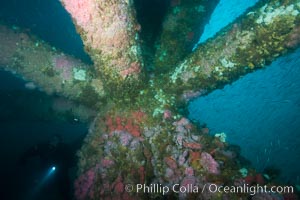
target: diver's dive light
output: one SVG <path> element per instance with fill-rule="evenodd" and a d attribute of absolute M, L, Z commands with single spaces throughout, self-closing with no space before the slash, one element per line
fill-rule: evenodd
<path fill-rule="evenodd" d="M 29 195 L 28 199 L 33 199 L 34 196 L 38 194 L 41 189 L 49 179 L 53 176 L 55 171 L 56 171 L 56 166 L 52 165 L 54 166 L 52 166 L 47 170 L 46 174 L 42 177 L 41 176 L 41 180 L 39 182 L 32 191 Z"/>

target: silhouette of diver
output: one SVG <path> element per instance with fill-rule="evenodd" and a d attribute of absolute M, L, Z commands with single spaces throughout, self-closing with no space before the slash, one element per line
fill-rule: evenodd
<path fill-rule="evenodd" d="M 47 171 L 52 167 L 55 166 L 55 171 L 51 175 L 48 180 L 44 182 L 39 195 L 44 196 L 36 199 L 46 199 L 45 197 L 49 192 L 52 193 L 54 191 L 58 192 L 59 199 L 63 199 L 65 200 L 72 199 L 70 188 L 71 188 L 69 177 L 69 169 L 75 165 L 75 159 L 73 153 L 70 148 L 67 144 L 62 142 L 62 138 L 58 135 L 54 135 L 54 137 L 50 139 L 50 141 L 46 143 L 41 143 L 34 146 L 27 150 L 21 157 L 20 162 L 24 165 L 30 165 L 30 159 L 36 159 L 39 161 L 40 167 Z"/>

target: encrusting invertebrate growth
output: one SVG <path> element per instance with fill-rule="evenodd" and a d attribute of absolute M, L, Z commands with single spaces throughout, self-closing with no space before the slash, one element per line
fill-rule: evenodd
<path fill-rule="evenodd" d="M 207 128 L 198 126 L 187 118 L 186 106 L 189 100 L 212 91 L 236 80 L 240 77 L 255 70 L 265 67 L 278 57 L 296 49 L 300 43 L 300 2 L 296 0 L 277 1 L 273 0 L 260 2 L 235 21 L 223 29 L 215 36 L 192 51 L 192 45 L 202 32 L 195 31 L 196 23 L 191 18 L 202 21 L 202 26 L 218 1 L 208 3 L 204 0 L 173 0 L 162 27 L 162 33 L 153 59 L 154 69 L 147 69 L 139 31 L 141 27 L 136 18 L 136 13 L 133 1 L 125 0 L 61 0 L 62 4 L 71 17 L 84 44 L 85 50 L 91 57 L 93 65 L 88 65 L 73 57 L 53 48 L 48 44 L 40 39 L 19 29 L 12 30 L 2 23 L 0 27 L 0 64 L 4 69 L 20 75 L 27 80 L 31 80 L 48 94 L 58 94 L 97 111 L 97 115 L 91 124 L 88 134 L 78 154 L 78 175 L 74 185 L 76 199 L 155 199 L 163 198 L 161 192 L 146 192 L 135 185 L 141 184 L 171 188 L 166 195 L 170 198 L 189 199 L 248 199 L 249 193 L 211 193 L 208 189 L 208 185 L 237 186 L 244 184 L 269 184 L 266 180 L 250 166 L 243 166 L 238 162 L 239 156 L 225 140 L 226 136 L 212 137 Z M 284 194 L 256 194 L 258 200 L 260 195 L 269 195 L 268 199 L 283 198 Z M 189 188 L 193 191 L 187 192 L 181 191 L 177 188 Z M 174 36 L 175 30 L 179 31 L 178 38 Z M 172 190 L 173 184 L 178 186 Z M 191 6 L 198 9 L 190 10 Z M 129 183 L 132 188 L 128 189 Z"/>

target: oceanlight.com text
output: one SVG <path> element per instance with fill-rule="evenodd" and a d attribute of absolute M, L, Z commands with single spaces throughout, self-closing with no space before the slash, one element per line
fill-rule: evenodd
<path fill-rule="evenodd" d="M 293 186 L 276 186 L 258 185 L 260 184 L 254 185 L 250 185 L 246 184 L 239 186 L 225 186 L 214 184 L 205 184 L 201 187 L 194 185 L 190 184 L 183 186 L 179 184 L 175 184 L 170 186 L 166 186 L 161 184 L 152 184 L 148 185 L 144 184 L 138 184 L 134 185 L 130 184 L 125 185 L 125 190 L 128 192 L 146 193 L 150 194 L 152 193 L 166 195 L 171 192 L 176 193 L 201 193 L 205 192 L 216 193 L 245 193 L 250 195 L 254 195 L 258 193 L 294 193 L 294 189 Z"/>

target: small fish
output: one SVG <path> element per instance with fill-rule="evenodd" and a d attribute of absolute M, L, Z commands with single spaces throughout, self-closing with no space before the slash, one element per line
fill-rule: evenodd
<path fill-rule="evenodd" d="M 37 87 L 33 82 L 29 82 L 25 84 L 25 88 L 29 90 L 35 90 Z"/>

